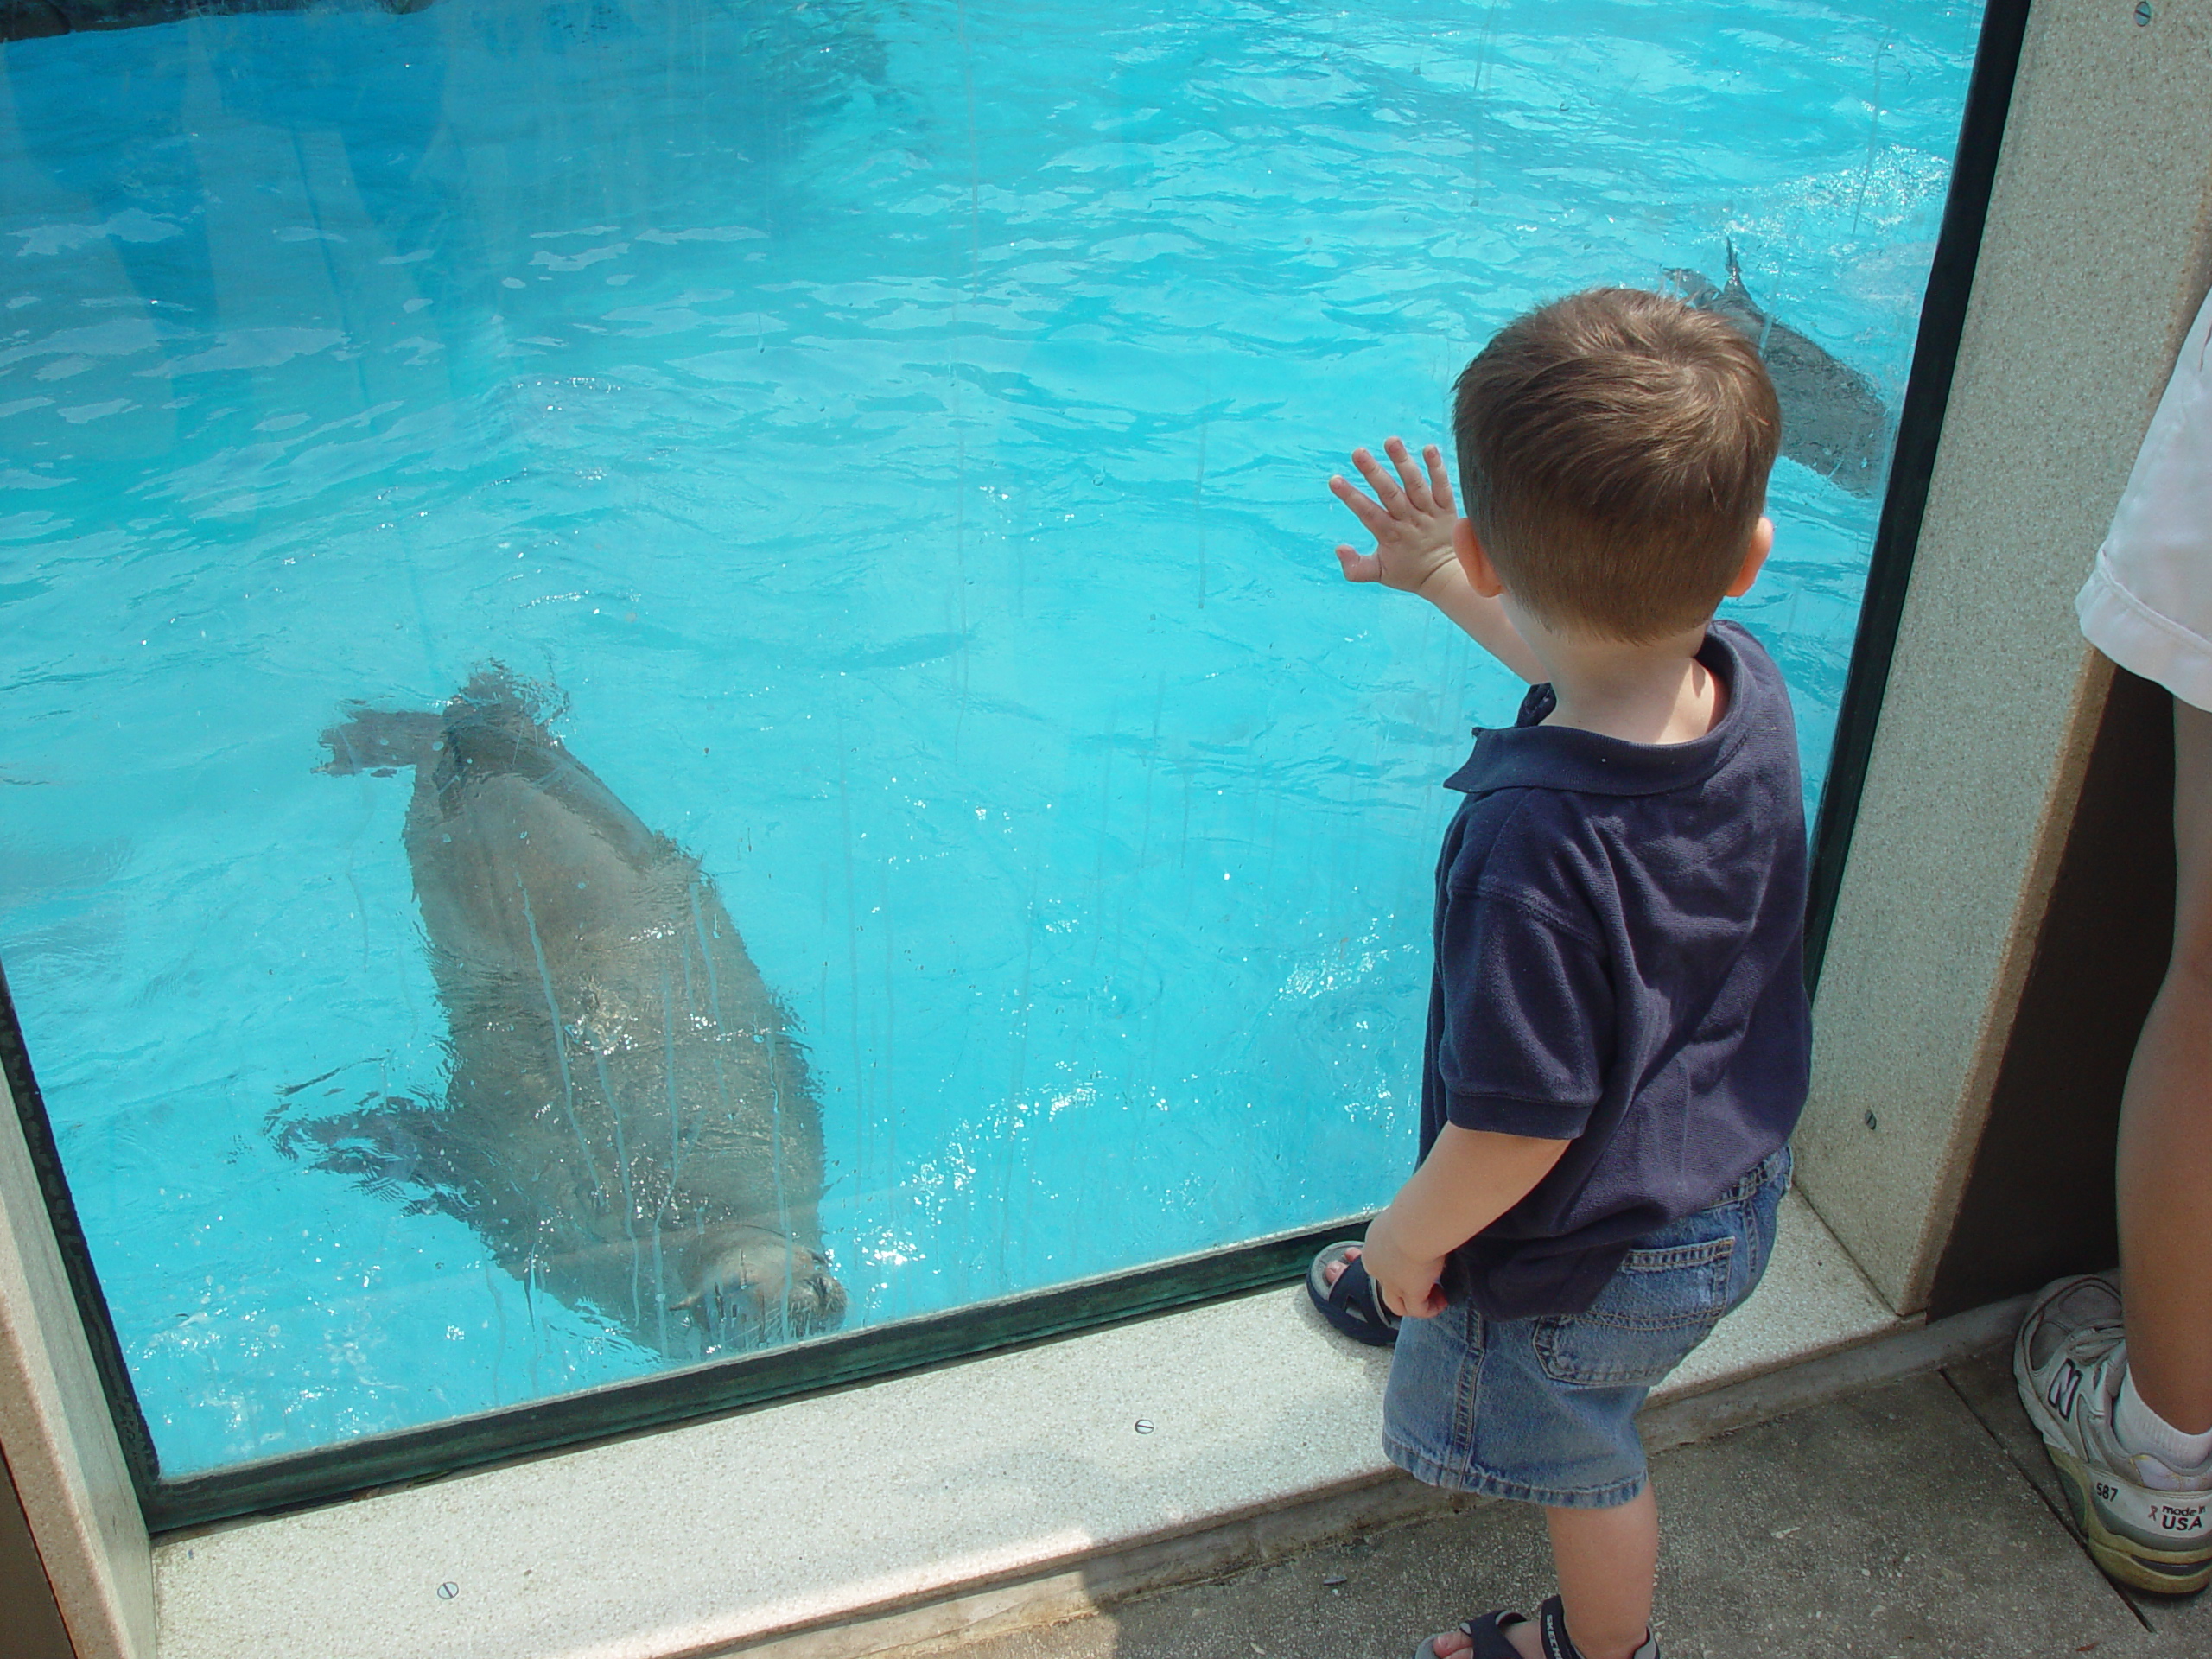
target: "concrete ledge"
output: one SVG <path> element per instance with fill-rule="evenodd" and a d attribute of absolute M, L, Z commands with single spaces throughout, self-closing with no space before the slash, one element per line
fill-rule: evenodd
<path fill-rule="evenodd" d="M 1648 1453 L 1709 1439 L 1943 1367 L 2010 1344 L 2032 1299 L 2023 1295 L 1961 1313 L 1933 1324 L 1905 1328 L 1874 1342 L 1701 1393 L 1674 1397 L 1648 1408 L 1639 1421 Z"/>
<path fill-rule="evenodd" d="M 1130 1599 L 1294 1556 L 1349 1536 L 1463 1510 L 1483 1501 L 1427 1488 L 1395 1471 L 1343 1491 L 1319 1494 L 1294 1506 L 1093 1560 L 1081 1567 L 900 1612 L 766 1642 L 745 1649 L 753 1659 L 868 1659 L 871 1656 L 913 1653 L 1094 1614 Z M 1640 1419 L 1643 1440 L 1650 1454 L 1719 1436 L 1944 1367 L 2009 1344 L 2031 1299 L 2023 1296 L 1765 1374 L 1655 1405 Z"/>
<path fill-rule="evenodd" d="M 1061 1618 L 1159 1584 L 1220 1572 L 1433 1503 L 1431 1495 L 1388 1470 L 1376 1442 L 1387 1353 L 1357 1348 L 1326 1329 L 1294 1287 L 887 1382 L 331 1507 L 167 1539 L 155 1551 L 162 1659 L 383 1659 L 401 1653 L 467 1653 L 474 1659 L 672 1659 L 774 1643 L 792 1659 L 836 1659 L 944 1637 Z M 1808 1206 L 1793 1196 L 1765 1285 L 1668 1384 L 1662 1398 L 1677 1401 L 1905 1328 L 1875 1295 Z"/>

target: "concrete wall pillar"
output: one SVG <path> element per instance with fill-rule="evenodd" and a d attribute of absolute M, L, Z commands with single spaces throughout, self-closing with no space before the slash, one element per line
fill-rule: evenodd
<path fill-rule="evenodd" d="M 16 1109 L 0 1085 L 0 1446 L 48 1586 L 77 1659 L 152 1659 L 156 1644 L 151 1548 L 103 1388 L 80 1323 Z"/>
<path fill-rule="evenodd" d="M 1989 1105 L 2112 672 L 2080 638 L 2073 606 L 2212 264 L 2212 0 L 2037 0 L 2030 22 L 1897 645 L 1817 999 L 1814 1094 L 1798 1142 L 1800 1179 L 1815 1205 L 1898 1312 L 1923 1308 Z"/>

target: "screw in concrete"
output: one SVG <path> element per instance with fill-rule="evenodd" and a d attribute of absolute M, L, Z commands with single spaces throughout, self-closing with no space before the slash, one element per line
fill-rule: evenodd
<path fill-rule="evenodd" d="M 1873 1110 L 1870 1109 L 1866 1112 L 1864 1120 L 1866 1128 L 1870 1131 L 1876 1131 L 1878 1126 L 1877 1115 Z"/>
<path fill-rule="evenodd" d="M 2148 27 L 2155 17 L 2155 8 L 2151 0 L 2139 0 L 2133 11 L 2135 22 L 2140 27 Z"/>
<path fill-rule="evenodd" d="M 458 1595 L 458 1585 L 451 1581 L 447 1581 L 439 1586 L 436 1592 L 440 1599 L 451 1600 Z"/>
<path fill-rule="evenodd" d="M 1134 1425 L 1135 1432 L 1142 1434 L 1148 1434 L 1154 1432 L 1154 1425 L 1149 1419 L 1139 1419 Z"/>

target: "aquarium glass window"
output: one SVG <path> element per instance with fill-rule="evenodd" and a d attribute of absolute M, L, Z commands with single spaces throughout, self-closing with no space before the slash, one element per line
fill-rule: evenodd
<path fill-rule="evenodd" d="M 1820 793 L 1981 16 L 1942 0 L 445 0 L 411 4 L 29 0 L 1 8 L 0 604 L 10 646 L 0 741 L 0 957 L 96 1278 L 164 1478 L 222 1469 L 960 1309 L 1366 1212 L 1405 1174 L 1414 1143 L 1432 861 L 1471 725 L 1510 719 L 1519 687 L 1418 601 L 1342 580 L 1332 549 L 1357 529 L 1324 487 L 1354 445 L 1441 439 L 1449 379 L 1497 325 L 1538 301 L 1598 283 L 1669 289 L 1724 313 L 1763 342 L 1789 423 L 1767 575 L 1731 609 L 1781 660 L 1796 695 L 1810 798 Z"/>

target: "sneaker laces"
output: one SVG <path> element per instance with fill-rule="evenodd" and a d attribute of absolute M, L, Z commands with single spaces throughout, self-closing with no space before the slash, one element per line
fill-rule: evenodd
<path fill-rule="evenodd" d="M 2055 1316 L 2056 1306 L 2046 1312 L 2030 1340 L 2030 1363 L 2034 1370 L 2040 1371 L 2063 1348 L 2085 1374 L 2092 1371 L 2113 1350 L 2124 1343 L 2125 1327 L 2121 1323 L 2101 1321 L 2069 1325 Z"/>

